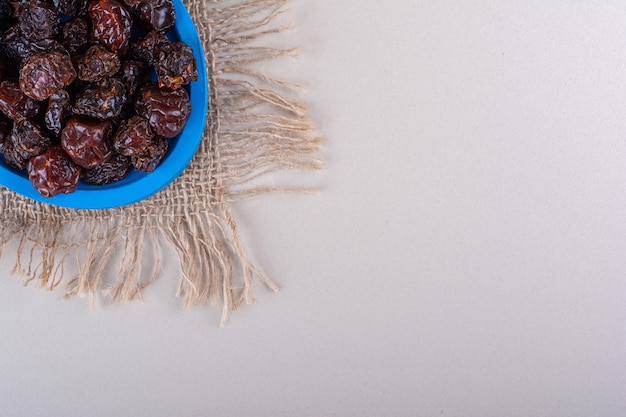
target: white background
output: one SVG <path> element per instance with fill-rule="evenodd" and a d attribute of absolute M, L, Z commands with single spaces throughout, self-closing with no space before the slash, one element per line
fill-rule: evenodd
<path fill-rule="evenodd" d="M 624 1 L 377 1 L 295 0 L 290 7 L 297 25 L 292 36 L 302 47 L 300 60 L 276 63 L 274 69 L 310 86 L 303 96 L 324 139 L 325 170 L 311 179 L 323 189 L 315 196 L 274 194 L 236 205 L 244 241 L 255 261 L 284 288 L 277 295 L 260 288 L 257 303 L 235 312 L 225 328 L 218 328 L 219 312 L 207 307 L 185 312 L 174 297 L 177 269 L 174 259 L 166 261 L 165 277 L 145 292 L 147 303 L 104 307 L 93 313 L 84 300 L 62 300 L 60 294 L 24 287 L 8 273 L 12 265 L 8 249 L 0 267 L 0 416 L 482 416 L 624 416 L 626 412 L 626 5 Z"/>

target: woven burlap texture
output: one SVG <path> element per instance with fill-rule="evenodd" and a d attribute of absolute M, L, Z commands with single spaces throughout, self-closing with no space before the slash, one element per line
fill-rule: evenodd
<path fill-rule="evenodd" d="M 205 133 L 198 152 L 185 172 L 167 188 L 143 202 L 120 208 L 104 210 L 73 210 L 35 202 L 0 186 L 0 253 L 12 239 L 18 242 L 16 253 L 3 255 L 15 257 L 15 271 L 25 284 L 34 283 L 48 289 L 62 288 L 67 296 L 88 295 L 94 300 L 124 302 L 142 298 L 142 289 L 159 277 L 161 255 L 167 245 L 175 249 L 180 261 L 180 281 L 177 294 L 187 307 L 207 302 L 221 306 L 222 323 L 241 303 L 252 303 L 255 282 L 262 282 L 275 291 L 278 287 L 260 271 L 247 256 L 238 236 L 236 222 L 228 205 L 235 200 L 275 190 L 281 187 L 263 187 L 259 180 L 265 174 L 280 170 L 319 169 L 321 162 L 318 157 L 320 142 L 307 115 L 306 108 L 292 99 L 296 86 L 267 77 L 255 69 L 260 62 L 294 54 L 294 50 L 262 46 L 264 40 L 286 29 L 279 18 L 285 10 L 286 0 L 217 1 L 189 0 L 184 2 L 197 26 L 205 49 L 209 81 L 209 108 Z M 67 262 L 78 262 L 78 275 L 65 273 Z"/>

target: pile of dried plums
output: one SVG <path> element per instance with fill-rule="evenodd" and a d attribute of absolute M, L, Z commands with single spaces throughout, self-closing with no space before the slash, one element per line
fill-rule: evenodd
<path fill-rule="evenodd" d="M 74 191 L 81 180 L 89 184 L 104 185 L 123 179 L 131 169 L 150 172 L 160 163 L 168 149 L 168 140 L 181 132 L 191 112 L 190 98 L 185 86 L 198 78 L 193 51 L 186 43 L 170 41 L 165 34 L 175 23 L 175 12 L 172 0 L 46 0 L 0 0 L 0 151 L 7 165 L 28 170 L 28 175 L 36 190 L 46 197 Z"/>

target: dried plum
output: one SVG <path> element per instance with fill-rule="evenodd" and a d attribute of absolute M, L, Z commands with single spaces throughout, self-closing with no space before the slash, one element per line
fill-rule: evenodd
<path fill-rule="evenodd" d="M 110 139 L 112 132 L 112 127 L 110 122 L 104 121 L 98 121 L 85 118 L 71 117 L 68 121 L 61 134 L 61 145 L 73 161 L 78 165 L 84 168 L 89 168 L 100 164 L 108 160 L 112 155 L 112 148 Z"/>
<path fill-rule="evenodd" d="M 114 149 L 119 153 L 126 156 L 131 156 L 139 154 L 144 151 L 153 144 L 154 135 L 147 120 L 140 116 L 135 116 L 127 120 L 123 121 L 117 130 L 113 141 Z"/>
<path fill-rule="evenodd" d="M 136 59 L 142 60 L 150 65 L 154 65 L 155 59 L 158 49 L 169 44 L 170 42 L 168 38 L 163 33 L 156 31 L 151 31 L 138 41 L 131 44 L 130 47 L 130 54 Z"/>
<path fill-rule="evenodd" d="M 49 97 L 47 109 L 44 116 L 46 128 L 58 136 L 64 124 L 69 112 L 71 101 L 69 93 L 64 90 L 60 90 Z"/>
<path fill-rule="evenodd" d="M 196 61 L 192 49 L 186 44 L 182 42 L 176 42 L 159 47 L 154 58 L 154 65 L 160 87 L 165 87 L 173 89 L 177 89 L 198 79 L 198 74 L 196 66 Z"/>
<path fill-rule="evenodd" d="M 27 38 L 34 41 L 45 39 L 52 39 L 58 36 L 60 21 L 60 17 L 57 10 L 52 3 L 44 0 L 31 0 L 29 1 L 23 1 L 20 5 L 20 10 L 18 16 L 18 23 L 20 31 Z"/>
<path fill-rule="evenodd" d="M 137 114 L 146 118 L 155 134 L 169 138 L 174 137 L 182 131 L 187 121 L 192 109 L 188 93 L 185 89 L 181 88 L 174 90 L 161 88 L 154 84 L 150 84 L 143 87 L 138 91 L 135 106 Z"/>
<path fill-rule="evenodd" d="M 21 36 L 18 25 L 15 25 L 8 28 L 4 31 L 0 37 L 0 43 L 2 51 L 10 58 L 13 59 L 21 60 L 28 43 L 30 42 Z"/>
<path fill-rule="evenodd" d="M 8 58 L 17 61 L 16 63 L 21 65 L 33 56 L 51 52 L 68 53 L 60 43 L 53 39 L 30 40 L 22 36 L 17 26 L 11 26 L 0 38 L 0 42 Z"/>
<path fill-rule="evenodd" d="M 25 95 L 19 87 L 18 82 L 7 80 L 0 83 L 0 110 L 11 119 L 17 122 L 36 117 L 40 113 L 41 109 L 40 104 L 35 100 Z"/>
<path fill-rule="evenodd" d="M 176 17 L 174 3 L 170 0 L 123 0 L 125 5 L 129 8 L 131 12 L 137 16 L 141 22 L 149 28 L 158 31 L 164 31 L 169 29 L 174 25 Z"/>
<path fill-rule="evenodd" d="M 21 35 L 20 28 L 16 25 L 7 29 L 0 38 L 0 43 L 5 53 L 9 59 L 17 61 L 17 63 L 21 63 L 27 60 L 32 56 L 54 51 L 61 52 L 66 52 L 62 45 L 53 39 L 48 39 L 30 40 Z"/>
<path fill-rule="evenodd" d="M 21 70 L 20 75 L 19 84 L 22 91 L 28 96 L 36 100 L 41 101 L 46 99 L 56 92 L 71 84 L 76 77 L 76 73 L 69 55 L 57 52 L 51 52 L 44 54 L 35 56 L 28 60 Z"/>
<path fill-rule="evenodd" d="M 119 74 L 126 88 L 127 97 L 132 97 L 135 93 L 139 86 L 147 82 L 149 77 L 149 68 L 143 61 L 131 60 L 124 60 L 121 64 L 121 68 Z"/>
<path fill-rule="evenodd" d="M 12 122 L 0 114 L 0 154 L 5 154 L 5 146 L 12 146 L 11 137 L 10 139 L 12 128 Z"/>
<path fill-rule="evenodd" d="M 75 16 L 78 12 L 78 4 L 76 0 L 52 0 L 53 4 L 58 11 L 60 13 L 67 16 Z"/>
<path fill-rule="evenodd" d="M 72 54 L 82 53 L 86 48 L 88 44 L 89 28 L 87 20 L 81 17 L 77 17 L 62 24 L 61 33 L 61 44 Z"/>
<path fill-rule="evenodd" d="M 119 181 L 127 176 L 130 170 L 131 166 L 130 158 L 116 153 L 114 153 L 112 157 L 107 161 L 88 169 L 83 169 L 82 180 L 87 183 L 94 185 L 104 185 Z"/>
<path fill-rule="evenodd" d="M 27 169 L 29 159 L 23 158 L 16 150 L 11 140 L 6 140 L 0 144 L 0 153 L 4 156 L 6 164 L 14 168 L 22 170 Z"/>
<path fill-rule="evenodd" d="M 150 145 L 140 153 L 135 155 L 131 156 L 131 161 L 134 168 L 139 171 L 148 172 L 153 172 L 166 155 L 168 148 L 168 139 L 162 136 L 155 136 Z"/>
<path fill-rule="evenodd" d="M 132 19 L 128 11 L 121 4 L 114 0 L 92 0 L 87 5 L 89 19 L 91 20 L 91 27 L 90 40 L 95 43 L 99 43 L 108 49 L 113 52 L 119 52 L 121 56 L 126 53 L 132 29 Z"/>
<path fill-rule="evenodd" d="M 99 81 L 112 76 L 119 71 L 121 65 L 120 60 L 117 54 L 109 51 L 100 45 L 92 45 L 85 53 L 85 54 L 77 58 L 75 62 L 77 67 L 79 79 L 85 81 Z"/>
<path fill-rule="evenodd" d="M 62 193 L 69 193 L 75 191 L 78 185 L 80 179 L 81 171 L 80 167 L 75 164 L 60 146 L 54 146 L 49 148 L 46 152 L 29 160 L 28 167 L 28 172 L 29 178 L 36 190 L 45 197 L 50 197 Z"/>
<path fill-rule="evenodd" d="M 41 128 L 36 124 L 30 121 L 24 121 L 17 123 L 15 123 L 11 132 L 11 141 L 15 150 L 22 158 L 27 159 L 45 152 L 52 143 L 50 138 L 46 136 Z"/>
<path fill-rule="evenodd" d="M 73 112 L 79 115 L 88 116 L 102 120 L 108 120 L 116 118 L 121 112 L 123 106 L 126 100 L 126 96 L 124 84 L 118 78 L 111 78 L 100 84 L 91 84 L 77 93 L 75 103 L 73 107 Z"/>

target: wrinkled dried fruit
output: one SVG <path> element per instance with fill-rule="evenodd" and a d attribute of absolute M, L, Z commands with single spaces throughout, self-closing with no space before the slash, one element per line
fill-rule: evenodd
<path fill-rule="evenodd" d="M 112 154 L 112 148 L 110 139 L 112 132 L 111 122 L 103 122 L 85 118 L 71 117 L 68 121 L 61 134 L 61 145 L 73 161 L 81 167 L 88 168 L 98 165 L 108 160 Z"/>
<path fill-rule="evenodd" d="M 159 48 L 168 45 L 170 42 L 168 38 L 162 33 L 157 31 L 151 31 L 138 41 L 131 44 L 130 47 L 130 54 L 135 58 L 144 61 L 151 65 L 154 65 L 156 54 Z"/>
<path fill-rule="evenodd" d="M 75 16 L 78 11 L 78 5 L 76 0 L 52 0 L 53 4 L 58 11 L 58 12 L 63 14 L 67 16 Z"/>
<path fill-rule="evenodd" d="M 8 29 L 0 38 L 0 43 L 9 59 L 16 61 L 16 64 L 21 64 L 25 62 L 30 58 L 34 56 L 50 52 L 54 52 L 67 53 L 65 49 L 60 43 L 53 39 L 30 40 L 21 35 L 17 25 Z"/>
<path fill-rule="evenodd" d="M 168 148 L 168 141 L 165 137 L 159 136 L 155 136 L 151 144 L 145 150 L 138 154 L 131 156 L 131 161 L 134 168 L 139 171 L 148 172 L 153 172 L 166 155 Z"/>
<path fill-rule="evenodd" d="M 22 91 L 28 96 L 36 100 L 41 101 L 46 99 L 56 92 L 71 84 L 76 77 L 76 73 L 69 55 L 57 52 L 51 52 L 41 55 L 35 56 L 28 60 L 21 70 L 20 75 L 19 84 Z"/>
<path fill-rule="evenodd" d="M 117 54 L 109 51 L 100 45 L 90 46 L 84 54 L 75 60 L 78 72 L 78 79 L 85 81 L 99 81 L 112 76 L 119 71 L 121 65 L 120 60 Z"/>
<path fill-rule="evenodd" d="M 151 29 L 161 31 L 165 31 L 173 26 L 176 18 L 174 5 L 171 0 L 123 0 L 125 5 L 129 8 L 131 12 L 137 16 L 141 22 Z"/>
<path fill-rule="evenodd" d="M 18 15 L 18 22 L 21 33 L 29 39 L 35 41 L 45 39 L 52 39 L 57 37 L 60 24 L 60 17 L 54 5 L 44 0 L 32 0 L 28 1 L 23 1 L 20 5 L 20 11 Z"/>
<path fill-rule="evenodd" d="M 26 45 L 29 43 L 20 33 L 19 28 L 16 24 L 4 31 L 0 37 L 0 44 L 1 48 L 10 59 L 15 59 L 20 60 L 22 55 L 27 47 Z"/>
<path fill-rule="evenodd" d="M 23 121 L 14 124 L 11 134 L 11 139 L 14 149 L 22 158 L 27 159 L 31 157 L 36 156 L 46 151 L 51 144 L 50 138 L 46 136 L 41 128 L 36 124 L 30 121 Z"/>
<path fill-rule="evenodd" d="M 36 117 L 40 112 L 41 108 L 39 103 L 33 99 L 27 96 L 21 91 L 17 82 L 7 80 L 0 83 L 0 111 L 13 120 L 17 122 Z"/>
<path fill-rule="evenodd" d="M 0 154 L 5 155 L 3 154 L 7 151 L 7 147 L 12 147 L 12 143 L 10 137 L 12 129 L 12 122 L 0 114 Z"/>
<path fill-rule="evenodd" d="M 142 116 L 148 120 L 152 129 L 155 134 L 169 138 L 173 138 L 182 131 L 188 119 L 192 109 L 188 93 L 185 89 L 181 88 L 175 90 L 163 89 L 154 84 L 150 84 L 143 87 L 138 91 L 135 105 L 135 109 L 138 115 Z"/>
<path fill-rule="evenodd" d="M 198 79 L 198 74 L 196 66 L 196 61 L 192 49 L 186 44 L 182 42 L 176 42 L 163 46 L 158 49 L 154 59 L 154 65 L 160 87 L 166 87 L 172 89 L 176 89 Z"/>
<path fill-rule="evenodd" d="M 79 167 L 73 162 L 62 148 L 58 146 L 53 146 L 44 153 L 29 160 L 28 167 L 28 172 L 29 178 L 36 190 L 45 197 L 50 197 L 62 193 L 69 193 L 75 191 L 79 183 L 81 171 Z"/>
<path fill-rule="evenodd" d="M 126 88 L 127 97 L 133 97 L 139 86 L 147 82 L 149 75 L 149 70 L 147 65 L 142 61 L 130 60 L 126 60 L 121 62 L 120 76 Z"/>
<path fill-rule="evenodd" d="M 0 144 L 0 153 L 4 156 L 6 164 L 14 168 L 22 170 L 26 169 L 28 165 L 28 159 L 22 157 L 15 149 L 11 140 L 8 139 L 1 143 Z"/>
<path fill-rule="evenodd" d="M 130 156 L 139 154 L 144 151 L 153 144 L 154 135 L 147 120 L 140 116 L 135 116 L 122 122 L 117 130 L 113 143 L 115 150 L 122 155 Z"/>
<path fill-rule="evenodd" d="M 93 0 L 88 3 L 88 15 L 91 22 L 91 28 L 90 39 L 91 41 L 102 45 L 113 52 L 118 52 L 123 56 L 126 52 L 132 29 L 132 19 L 129 12 L 119 3 L 114 0 Z"/>
<path fill-rule="evenodd" d="M 87 13 L 87 6 L 89 2 L 89 0 L 76 0 L 76 10 L 77 8 L 76 16 L 82 15 L 86 15 Z"/>
<path fill-rule="evenodd" d="M 72 54 L 80 53 L 86 49 L 88 42 L 89 29 L 87 20 L 81 17 L 77 17 L 64 23 L 61 30 L 61 44 Z"/>
<path fill-rule="evenodd" d="M 48 101 L 48 106 L 44 116 L 45 124 L 48 130 L 54 133 L 58 136 L 63 126 L 70 109 L 71 102 L 69 93 L 64 90 L 59 90 L 50 97 Z"/>
<path fill-rule="evenodd" d="M 97 185 L 106 185 L 120 180 L 126 177 L 130 170 L 131 166 L 130 158 L 116 153 L 114 153 L 112 157 L 107 161 L 101 164 L 91 168 L 83 170 L 82 180 L 88 184 Z"/>
<path fill-rule="evenodd" d="M 73 111 L 75 114 L 87 116 L 102 120 L 110 120 L 115 118 L 119 115 L 126 100 L 125 87 L 119 79 L 111 78 L 99 84 L 91 84 L 77 93 Z"/>

